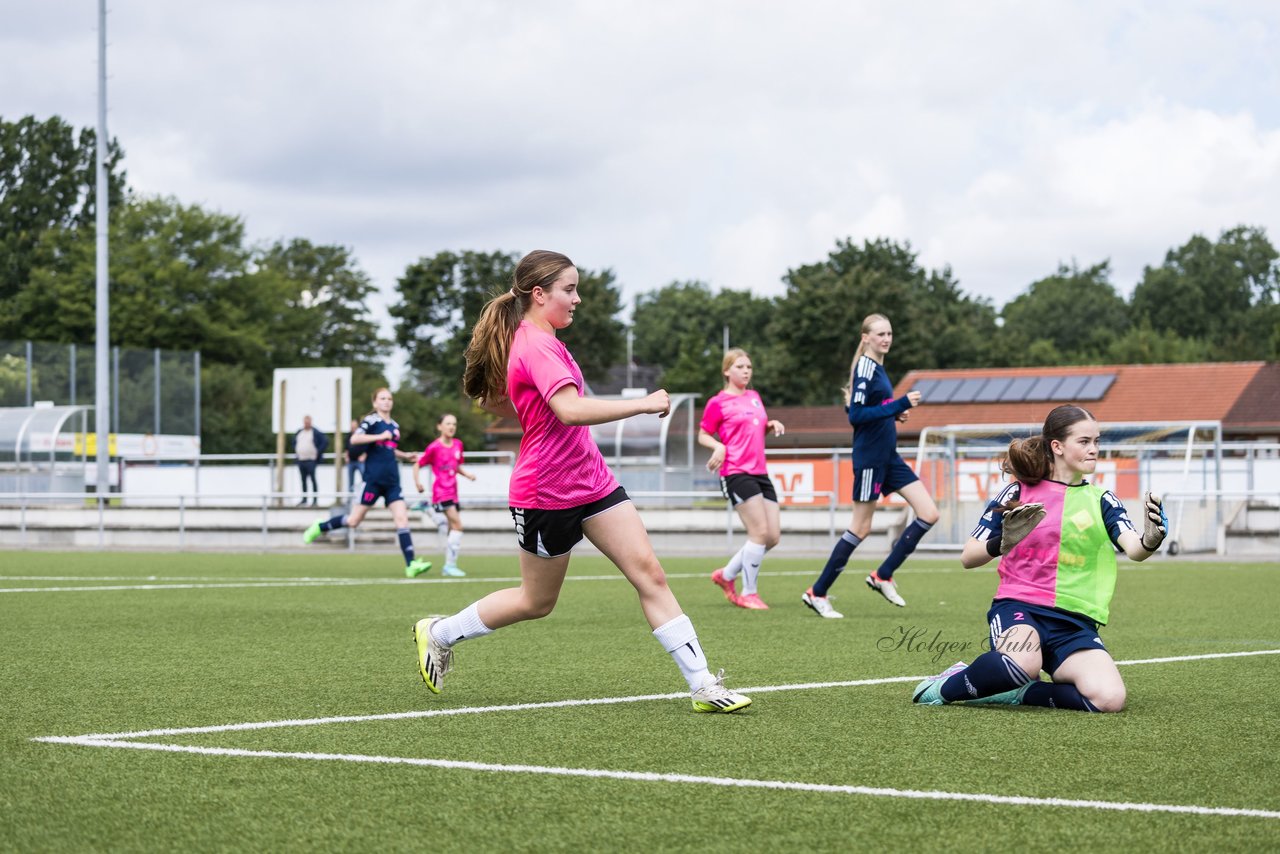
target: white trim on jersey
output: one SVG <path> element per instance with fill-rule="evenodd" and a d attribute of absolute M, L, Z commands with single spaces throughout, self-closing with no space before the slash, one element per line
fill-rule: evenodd
<path fill-rule="evenodd" d="M 866 404 L 866 389 L 869 382 L 874 376 L 878 363 L 865 354 L 860 357 L 856 367 L 853 387 L 854 391 L 851 404 Z"/>

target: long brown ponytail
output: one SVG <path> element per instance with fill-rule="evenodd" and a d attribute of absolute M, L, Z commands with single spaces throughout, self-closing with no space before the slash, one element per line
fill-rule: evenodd
<path fill-rule="evenodd" d="M 1080 406 L 1068 404 L 1056 407 L 1046 418 L 1040 435 L 1011 441 L 1006 458 L 1001 464 L 1002 471 L 1019 481 L 1028 485 L 1034 485 L 1049 477 L 1053 469 L 1053 453 L 1051 444 L 1054 440 L 1065 442 L 1071 427 L 1078 422 L 1086 420 L 1096 420 L 1089 411 Z"/>
<path fill-rule="evenodd" d="M 485 306 L 473 329 L 472 337 L 464 353 L 466 363 L 463 379 L 463 390 L 467 396 L 483 403 L 497 403 L 507 399 L 507 361 L 513 337 L 530 303 L 534 287 L 541 287 L 547 291 L 563 271 L 575 265 L 566 255 L 545 250 L 535 250 L 522 258 L 515 269 L 512 288 L 493 297 Z"/>

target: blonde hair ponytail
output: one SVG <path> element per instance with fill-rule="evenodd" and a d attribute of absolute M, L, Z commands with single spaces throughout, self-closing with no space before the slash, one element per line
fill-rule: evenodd
<path fill-rule="evenodd" d="M 866 344 L 862 337 L 869 333 L 873 324 L 880 321 L 890 322 L 887 317 L 878 313 L 874 313 L 867 316 L 861 325 L 859 341 L 851 362 L 849 372 L 849 378 L 842 390 L 844 404 L 846 408 L 850 405 L 857 366 L 860 359 L 865 352 Z"/>

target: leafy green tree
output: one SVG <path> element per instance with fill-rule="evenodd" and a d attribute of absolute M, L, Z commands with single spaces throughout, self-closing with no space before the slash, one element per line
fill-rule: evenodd
<path fill-rule="evenodd" d="M 1129 330 L 1128 307 L 1110 282 L 1110 266 L 1107 260 L 1085 269 L 1073 263 L 1070 267 L 1060 264 L 1055 274 L 1032 283 L 1028 289 L 1005 305 L 1000 313 L 1005 321 L 999 337 L 1002 361 L 1011 365 L 1084 364 L 1104 361 L 1110 344 Z"/>
<path fill-rule="evenodd" d="M 277 366 L 365 366 L 380 372 L 391 343 L 379 336 L 377 323 L 370 316 L 366 303 L 376 289 L 368 275 L 356 266 L 349 249 L 338 246 L 317 245 L 299 237 L 289 242 L 276 242 L 255 256 L 254 287 L 274 289 L 276 315 L 270 318 L 271 338 L 270 361 Z"/>
<path fill-rule="evenodd" d="M 633 321 L 633 358 L 640 363 L 660 366 L 663 370 L 661 385 L 670 392 L 690 392 L 711 396 L 724 384 L 720 369 L 723 354 L 725 328 L 729 333 L 731 346 L 747 349 L 757 367 L 757 378 L 761 376 L 760 357 L 767 340 L 768 320 L 774 306 L 773 300 L 734 290 L 724 290 L 714 293 L 706 283 L 694 281 L 673 283 L 637 298 Z"/>
<path fill-rule="evenodd" d="M 910 245 L 877 238 L 858 245 L 849 240 L 841 240 L 825 260 L 789 271 L 784 278 L 786 293 L 778 302 L 768 327 L 768 375 L 757 377 L 757 386 L 770 404 L 818 404 L 839 402 L 865 317 L 875 312 L 889 317 L 895 331 L 891 375 L 897 377 L 912 369 L 962 366 L 983 359 L 995 330 L 995 312 L 986 301 L 964 295 L 948 268 L 936 271 L 922 270 Z"/>
<path fill-rule="evenodd" d="M 465 361 L 463 355 L 471 329 L 488 299 L 510 285 L 519 256 L 513 253 L 446 252 L 419 259 L 396 281 L 401 300 L 388 308 L 394 319 L 396 342 L 407 351 L 409 366 L 420 389 L 427 394 L 458 394 Z"/>
<path fill-rule="evenodd" d="M 201 350 L 207 360 L 247 366 L 261 379 L 269 379 L 272 365 L 270 318 L 278 316 L 271 289 L 255 287 L 249 272 L 251 253 L 244 245 L 244 229 L 240 219 L 187 206 L 167 198 L 141 198 L 115 210 L 112 215 L 113 243 L 110 265 L 111 297 L 110 323 L 112 344 L 128 347 Z M 37 250 L 41 265 L 31 271 L 32 285 L 20 292 L 13 304 L 14 313 L 32 338 L 61 342 L 93 341 L 95 262 L 92 229 L 81 227 L 46 231 Z"/>
<path fill-rule="evenodd" d="M 1171 332 L 1183 338 L 1206 338 L 1215 349 L 1214 357 L 1221 360 L 1266 358 L 1274 353 L 1275 315 L 1270 309 L 1280 297 L 1280 268 L 1277 264 L 1277 252 L 1261 228 L 1240 226 L 1224 231 L 1216 242 L 1195 234 L 1187 243 L 1168 252 L 1161 267 L 1147 267 L 1130 300 L 1135 321 L 1148 323 L 1154 330 Z"/>
<path fill-rule="evenodd" d="M 401 427 L 402 434 L 401 449 L 413 452 L 422 450 L 437 437 L 436 425 L 445 414 L 453 414 L 458 420 L 457 438 L 461 440 L 468 450 L 476 451 L 485 449 L 485 430 L 494 417 L 476 407 L 473 403 L 458 396 L 448 397 L 429 397 L 414 389 L 402 387 L 395 392 L 395 403 L 394 416 Z"/>
<path fill-rule="evenodd" d="M 510 286 L 520 256 L 515 253 L 445 252 L 416 261 L 396 283 L 402 299 L 388 309 L 396 321 L 396 342 L 409 352 L 409 363 L 419 388 L 430 396 L 457 396 L 465 363 L 464 354 L 473 327 L 488 299 Z M 558 334 L 570 348 L 588 380 L 601 380 L 624 352 L 623 324 L 616 319 L 622 303 L 612 270 L 596 272 L 579 267 L 579 292 L 583 301 L 571 326 Z"/>
<path fill-rule="evenodd" d="M 35 246 L 50 229 L 73 229 L 92 226 L 96 212 L 96 133 L 90 129 L 77 130 L 57 116 L 41 121 L 30 115 L 13 122 L 0 118 L 0 339 L 28 337 L 28 330 L 21 326 L 10 307 L 11 300 L 29 286 Z M 107 170 L 110 208 L 120 205 L 125 191 L 125 175 L 118 167 L 123 154 L 114 139 L 108 146 Z"/>

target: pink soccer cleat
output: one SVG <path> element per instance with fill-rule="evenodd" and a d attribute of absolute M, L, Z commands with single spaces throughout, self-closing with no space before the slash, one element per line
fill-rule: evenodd
<path fill-rule="evenodd" d="M 727 600 L 732 604 L 739 605 L 739 597 L 736 591 L 736 579 L 725 579 L 723 567 L 714 571 L 711 575 L 711 580 L 722 589 Z"/>

